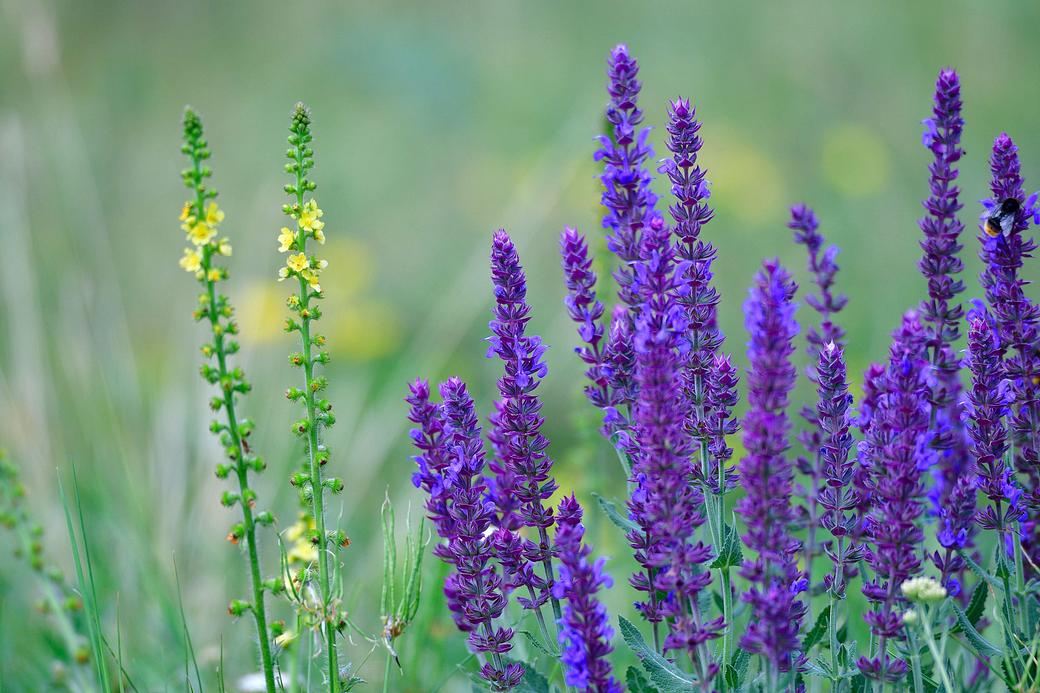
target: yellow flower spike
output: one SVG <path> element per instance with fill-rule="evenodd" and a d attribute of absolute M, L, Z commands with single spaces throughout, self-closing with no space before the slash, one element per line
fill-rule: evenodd
<path fill-rule="evenodd" d="M 232 256 L 232 247 L 229 239 L 225 238 L 220 240 L 217 249 L 219 253 L 224 256 Z"/>
<path fill-rule="evenodd" d="M 212 201 L 206 206 L 206 223 L 212 226 L 215 226 L 223 221 L 225 216 L 224 212 L 220 210 L 216 202 Z"/>
<path fill-rule="evenodd" d="M 198 222 L 191 226 L 187 233 L 188 238 L 194 245 L 199 246 L 206 244 L 216 236 L 216 231 L 208 225 L 202 222 Z"/>
<path fill-rule="evenodd" d="M 288 256 L 286 264 L 288 268 L 296 272 L 301 272 L 309 266 L 309 261 L 305 253 L 298 253 Z"/>
<path fill-rule="evenodd" d="M 279 243 L 279 252 L 286 252 L 291 249 L 296 240 L 295 233 L 287 227 L 283 226 L 277 239 Z"/>
<path fill-rule="evenodd" d="M 193 204 L 191 200 L 184 202 L 179 218 L 180 221 L 185 222 L 188 220 L 191 215 L 192 207 Z"/>
<path fill-rule="evenodd" d="M 186 271 L 192 273 L 198 272 L 201 267 L 201 258 L 195 250 L 190 248 L 185 248 L 183 256 L 179 262 L 180 267 Z"/>

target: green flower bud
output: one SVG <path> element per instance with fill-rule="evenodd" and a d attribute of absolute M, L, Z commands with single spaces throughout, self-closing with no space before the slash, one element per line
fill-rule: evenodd
<path fill-rule="evenodd" d="M 241 617 L 243 614 L 252 609 L 251 603 L 243 600 L 236 599 L 229 602 L 228 611 L 229 615 L 236 617 Z"/>

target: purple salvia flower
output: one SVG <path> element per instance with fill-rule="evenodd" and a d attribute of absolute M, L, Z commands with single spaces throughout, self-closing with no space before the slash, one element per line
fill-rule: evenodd
<path fill-rule="evenodd" d="M 620 411 L 630 409 L 636 393 L 635 370 L 636 360 L 633 343 L 632 328 L 629 312 L 622 304 L 613 309 L 606 350 L 605 360 L 608 365 L 607 381 L 616 403 L 608 408 L 605 422 L 609 430 L 619 430 L 627 424 L 626 416 Z"/>
<path fill-rule="evenodd" d="M 1028 282 L 1020 276 L 1024 260 L 1031 257 L 1036 245 L 1033 239 L 1023 236 L 1029 227 L 1029 217 L 1035 215 L 1036 195 L 1025 200 L 1017 147 L 1008 135 L 1003 133 L 995 139 L 990 161 L 992 199 L 987 207 L 999 207 L 1008 199 L 1019 203 L 1008 233 L 991 237 L 985 232 L 981 234 L 982 248 L 980 255 L 987 266 L 980 277 L 998 329 L 1005 376 L 1012 388 L 1012 411 L 1009 426 L 1016 470 L 1027 477 L 1029 517 L 1024 529 L 1023 544 L 1030 556 L 1040 547 L 1040 452 L 1040 333 L 1040 309 L 1025 296 L 1023 289 Z"/>
<path fill-rule="evenodd" d="M 585 393 L 595 407 L 605 409 L 613 404 L 608 383 L 609 366 L 605 364 L 604 326 L 603 322 L 604 306 L 597 298 L 595 288 L 597 277 L 592 268 L 592 261 L 585 238 L 572 227 L 566 227 L 560 237 L 561 262 L 568 293 L 564 300 L 570 317 L 578 325 L 578 333 L 583 345 L 575 348 L 576 353 L 588 367 L 584 375 L 591 381 L 585 388 Z"/>
<path fill-rule="evenodd" d="M 814 364 L 825 345 L 832 343 L 842 346 L 845 335 L 844 329 L 833 321 L 833 317 L 847 305 L 847 296 L 833 292 L 834 280 L 839 267 L 835 261 L 840 249 L 833 245 L 824 248 L 825 238 L 818 230 L 819 224 L 813 210 L 804 204 L 797 204 L 790 209 L 791 219 L 787 227 L 793 230 L 795 242 L 805 246 L 808 254 L 808 268 L 818 289 L 818 294 L 807 294 L 806 301 L 821 317 L 820 329 L 812 326 L 807 330 L 808 352 Z"/>
<path fill-rule="evenodd" d="M 486 489 L 483 479 L 485 456 L 481 433 L 472 400 L 461 380 L 453 377 L 441 385 L 442 414 L 451 454 L 445 477 L 452 496 L 448 511 L 452 521 L 452 535 L 448 539 L 448 551 L 457 574 L 452 588 L 462 615 L 470 627 L 469 644 L 474 651 L 487 654 L 489 661 L 482 666 L 481 674 L 495 690 L 507 690 L 517 685 L 523 674 L 522 664 L 503 662 L 502 655 L 511 650 L 512 629 L 494 626 L 494 621 L 501 616 L 507 604 L 502 588 L 502 581 L 493 564 L 493 540 L 487 535 L 495 518 L 495 506 L 485 495 Z"/>
<path fill-rule="evenodd" d="M 960 143 L 964 122 L 961 116 L 961 106 L 959 77 L 953 69 L 940 70 L 935 87 L 933 117 L 923 121 L 926 127 L 923 144 L 934 155 L 929 167 L 930 196 L 923 203 L 928 214 L 918 222 L 925 238 L 921 242 L 923 254 L 918 267 L 927 280 L 929 299 L 921 302 L 920 312 L 927 331 L 933 366 L 938 370 L 957 370 L 956 363 L 947 362 L 940 349 L 943 344 L 951 344 L 959 338 L 963 307 L 955 299 L 964 289 L 964 283 L 955 277 L 964 269 L 958 254 L 962 248 L 959 238 L 964 226 L 957 216 L 963 205 L 959 202 L 958 172 L 956 166 L 963 154 Z M 932 401 L 940 408 L 946 404 L 951 393 L 933 389 Z"/>
<path fill-rule="evenodd" d="M 648 143 L 649 128 L 638 129 L 644 117 L 636 102 L 642 85 L 637 77 L 639 68 L 635 59 L 631 58 L 625 44 L 613 48 L 608 61 L 608 90 L 610 101 L 605 115 L 612 132 L 598 138 L 601 147 L 595 154 L 595 160 L 604 162 L 604 171 L 601 177 L 604 188 L 602 202 L 608 211 L 603 220 L 603 227 L 608 229 L 608 246 L 622 261 L 615 273 L 622 302 L 631 307 L 638 306 L 639 300 L 632 288 L 633 264 L 642 260 L 641 237 L 648 222 L 657 215 L 654 208 L 657 198 L 650 188 L 651 176 L 646 164 L 654 153 Z"/>
<path fill-rule="evenodd" d="M 453 565 L 453 557 L 446 542 L 455 536 L 454 523 L 448 510 L 452 492 L 445 479 L 451 451 L 444 430 L 444 424 L 440 407 L 430 400 L 429 383 L 419 378 L 409 385 L 409 394 L 405 401 L 410 405 L 408 419 L 418 426 L 410 431 L 410 437 L 419 454 L 413 457 L 419 469 L 412 476 L 413 484 L 428 495 L 425 505 L 428 516 L 433 523 L 438 536 L 445 541 L 437 543 L 433 550 L 434 554 Z M 470 633 L 472 626 L 463 613 L 456 585 L 459 575 L 452 571 L 444 582 L 444 592 L 452 617 L 461 631 Z"/>
<path fill-rule="evenodd" d="M 425 506 L 428 516 L 433 523 L 438 534 L 443 539 L 449 539 L 454 533 L 448 507 L 451 497 L 451 490 L 444 479 L 450 456 L 449 444 L 444 432 L 444 424 L 440 408 L 430 400 L 429 384 L 426 380 L 418 379 L 409 385 L 409 394 L 405 401 L 410 405 L 408 419 L 418 426 L 410 431 L 411 440 L 420 453 L 412 458 L 417 463 L 418 469 L 412 476 L 413 484 L 428 494 Z M 433 551 L 441 558 L 448 558 L 445 546 L 438 544 Z"/>
<path fill-rule="evenodd" d="M 808 268 L 818 289 L 818 294 L 807 294 L 806 301 L 820 316 L 820 329 L 811 324 L 807 331 L 807 351 L 810 362 L 806 372 L 811 382 L 817 383 L 816 366 L 822 352 L 830 344 L 842 346 L 845 334 L 843 328 L 832 319 L 847 303 L 846 296 L 834 293 L 833 286 L 839 267 L 835 260 L 839 250 L 835 245 L 824 248 L 825 239 L 818 229 L 819 225 L 813 210 L 802 203 L 791 207 L 788 228 L 793 229 L 795 242 L 806 247 L 808 258 Z M 806 454 L 797 458 L 797 467 L 809 480 L 811 488 L 799 487 L 800 495 L 806 499 L 803 520 L 808 534 L 804 545 L 807 578 L 812 582 L 812 561 L 819 552 L 816 539 L 816 529 L 819 523 L 819 497 L 824 479 L 823 461 L 821 455 L 825 433 L 814 409 L 806 406 L 800 412 L 808 426 L 796 436 Z"/>
<path fill-rule="evenodd" d="M 732 415 L 732 410 L 738 400 L 737 387 L 738 383 L 737 370 L 732 364 L 729 357 L 723 354 L 716 354 L 706 378 L 706 410 L 705 433 L 708 438 L 709 454 L 711 462 L 707 480 L 708 487 L 714 494 L 719 495 L 731 489 L 737 483 L 738 477 L 735 471 L 726 465 L 732 456 L 733 450 L 727 445 L 726 436 L 734 434 L 739 430 L 739 423 Z"/>
<path fill-rule="evenodd" d="M 850 431 L 851 422 L 849 410 L 853 399 L 848 391 L 847 374 L 843 347 L 832 342 L 822 347 L 816 369 L 818 400 L 815 414 L 821 433 L 820 456 L 823 485 L 818 501 L 823 510 L 821 524 L 834 538 L 833 544 L 825 550 L 835 569 L 825 577 L 824 584 L 838 599 L 844 599 L 847 579 L 856 573 L 856 565 L 862 557 L 862 549 L 855 541 L 858 531 L 858 518 L 855 512 L 861 501 L 853 482 L 857 466 L 855 458 L 850 457 L 853 441 Z"/>
<path fill-rule="evenodd" d="M 646 261 L 638 266 L 633 281 L 644 301 L 635 323 L 636 376 L 639 387 L 633 414 L 633 431 L 636 451 L 632 481 L 638 486 L 629 501 L 629 512 L 641 529 L 629 533 L 630 542 L 646 572 L 634 575 L 631 585 L 648 594 L 648 601 L 637 606 L 651 623 L 667 618 L 670 630 L 663 644 L 663 651 L 685 651 L 699 667 L 699 678 L 704 684 L 713 678 L 717 666 L 699 645 L 722 634 L 722 619 L 704 623 L 700 615 L 698 593 L 710 584 L 711 574 L 700 567 L 714 556 L 711 547 L 691 540 L 696 528 L 705 522 L 699 510 L 704 500 L 697 486 L 691 485 L 693 441 L 684 428 L 686 406 L 678 378 L 680 366 L 688 350 L 686 312 L 674 299 L 685 284 L 685 264 L 674 265 L 668 229 L 659 218 L 650 225 L 645 239 Z M 658 592 L 667 595 L 662 603 L 657 600 Z"/>
<path fill-rule="evenodd" d="M 496 400 L 493 406 L 494 410 L 489 416 L 490 429 L 487 436 L 493 453 L 488 462 L 488 467 L 491 472 L 486 479 L 489 498 L 494 502 L 498 512 L 496 525 L 514 532 L 523 526 L 523 520 L 519 514 L 519 502 L 514 491 L 515 485 L 515 475 L 504 461 L 508 454 L 508 441 L 503 428 L 503 414 L 506 404 L 504 400 Z"/>
<path fill-rule="evenodd" d="M 968 391 L 969 409 L 969 430 L 973 443 L 972 451 L 976 461 L 977 486 L 990 502 L 989 506 L 977 512 L 976 519 L 981 528 L 998 532 L 1004 544 L 1015 523 L 1023 518 L 1023 510 L 1019 502 L 1020 492 L 1007 493 L 1010 483 L 1013 490 L 1013 472 L 1005 463 L 1005 456 L 1008 450 L 1007 433 L 1003 418 L 1010 412 L 1010 393 L 1003 378 L 1003 366 L 1000 355 L 999 337 L 987 314 L 983 309 L 969 314 L 968 346 L 969 356 L 968 364 L 972 374 L 971 386 Z"/>
<path fill-rule="evenodd" d="M 959 378 L 960 362 L 952 345 L 959 338 L 963 307 L 956 299 L 965 286 L 957 277 L 964 267 L 959 255 L 962 246 L 959 239 L 964 226 L 957 216 L 960 209 L 957 164 L 964 153 L 959 145 L 964 122 L 961 115 L 960 83 L 956 71 L 945 69 L 940 71 L 936 82 L 932 117 L 925 120 L 924 145 L 932 153 L 933 159 L 929 166 L 929 197 L 922 203 L 928 214 L 918 222 L 925 238 L 920 242 L 923 255 L 917 266 L 927 281 L 928 299 L 921 301 L 920 312 L 928 337 L 928 358 L 933 367 L 929 400 L 932 406 L 932 448 L 940 452 L 934 474 L 934 487 L 928 492 L 936 515 L 949 505 L 950 495 L 961 478 L 971 474 L 966 431 L 960 410 L 961 386 Z"/>
<path fill-rule="evenodd" d="M 795 305 L 792 301 L 797 287 L 787 271 L 776 260 L 766 261 L 758 273 L 744 307 L 749 335 L 748 409 L 743 422 L 745 454 L 739 464 L 740 481 L 747 493 L 736 508 L 748 529 L 742 540 L 758 556 L 745 562 L 740 574 L 752 583 L 743 598 L 751 607 L 751 621 L 741 640 L 741 647 L 764 656 L 771 672 L 787 671 L 798 665 L 799 634 L 804 607 L 798 595 L 805 587 L 805 581 L 797 566 L 798 542 L 787 533 L 794 516 L 791 501 L 793 469 L 787 457 L 790 425 L 786 411 L 797 372 L 790 361 L 798 328 L 794 318 Z"/>
<path fill-rule="evenodd" d="M 591 549 L 583 541 L 582 509 L 572 494 L 561 501 L 557 514 L 556 547 L 560 557 L 559 578 L 553 588 L 554 594 L 564 605 L 559 634 L 566 684 L 586 693 L 621 693 L 622 689 L 612 675 L 608 655 L 614 650 L 611 641 L 614 634 L 606 608 L 596 597 L 598 590 L 612 586 L 611 578 L 603 571 L 603 558 L 590 562 Z"/>
<path fill-rule="evenodd" d="M 924 485 L 921 477 L 931 466 L 934 454 L 930 447 L 926 347 L 927 337 L 916 313 L 910 310 L 893 336 L 888 365 L 881 383 L 874 417 L 867 431 L 865 443 L 871 462 L 871 476 L 868 489 L 873 503 L 866 530 L 868 544 L 866 558 L 873 571 L 873 579 L 864 584 L 863 592 L 876 608 L 864 617 L 878 639 L 877 656 L 859 658 L 859 668 L 868 678 L 889 682 L 899 680 L 907 671 L 906 662 L 888 657 L 886 642 L 903 636 L 901 583 L 920 571 L 923 534 L 917 523 L 923 512 Z"/>
<path fill-rule="evenodd" d="M 675 223 L 676 253 L 679 260 L 687 265 L 686 286 L 677 300 L 687 310 L 689 351 L 681 373 L 685 395 L 691 405 L 685 426 L 705 450 L 708 446 L 706 399 L 706 379 L 716 354 L 723 342 L 723 337 L 717 326 L 717 307 L 720 297 L 711 283 L 712 277 L 711 266 L 717 254 L 712 244 L 700 238 L 701 227 L 713 218 L 714 212 L 708 204 L 710 195 L 705 171 L 697 164 L 697 157 L 703 143 L 698 133 L 701 126 L 689 101 L 681 98 L 670 103 L 667 146 L 673 155 L 661 163 L 659 170 L 667 175 L 675 203 L 668 208 Z M 706 484 L 710 475 L 708 455 L 702 455 L 702 467 L 695 469 L 695 474 Z"/>
<path fill-rule="evenodd" d="M 540 401 L 535 392 L 547 369 L 543 359 L 545 348 L 539 337 L 525 334 L 530 308 L 526 302 L 526 279 L 514 245 L 507 234 L 500 230 L 493 236 L 491 265 L 496 304 L 491 319 L 488 356 L 501 358 L 505 372 L 497 382 L 502 401 L 497 430 L 501 437 L 502 462 L 512 477 L 512 491 L 519 505 L 519 514 L 524 524 L 538 531 L 538 542 L 527 541 L 524 554 L 532 563 L 541 563 L 545 573 L 539 603 L 546 601 L 552 586 L 552 547 L 546 531 L 553 525 L 553 510 L 544 504 L 558 488 L 550 475 L 552 461 L 546 453 L 548 441 L 540 431 L 543 421 Z M 553 600 L 554 613 L 559 605 Z"/>

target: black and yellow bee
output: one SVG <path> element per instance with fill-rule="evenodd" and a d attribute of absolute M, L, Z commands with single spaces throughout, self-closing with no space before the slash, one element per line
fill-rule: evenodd
<path fill-rule="evenodd" d="M 991 209 L 983 224 L 983 229 L 989 237 L 1005 236 L 1012 231 L 1022 203 L 1016 198 L 1007 198 Z"/>

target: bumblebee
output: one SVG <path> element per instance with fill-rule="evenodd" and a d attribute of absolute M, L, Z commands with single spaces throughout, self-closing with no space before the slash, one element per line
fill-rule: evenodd
<path fill-rule="evenodd" d="M 983 229 L 989 237 L 1005 236 L 1012 231 L 1016 219 L 1021 207 L 1021 202 L 1015 198 L 1006 198 L 991 210 L 983 225 Z"/>

